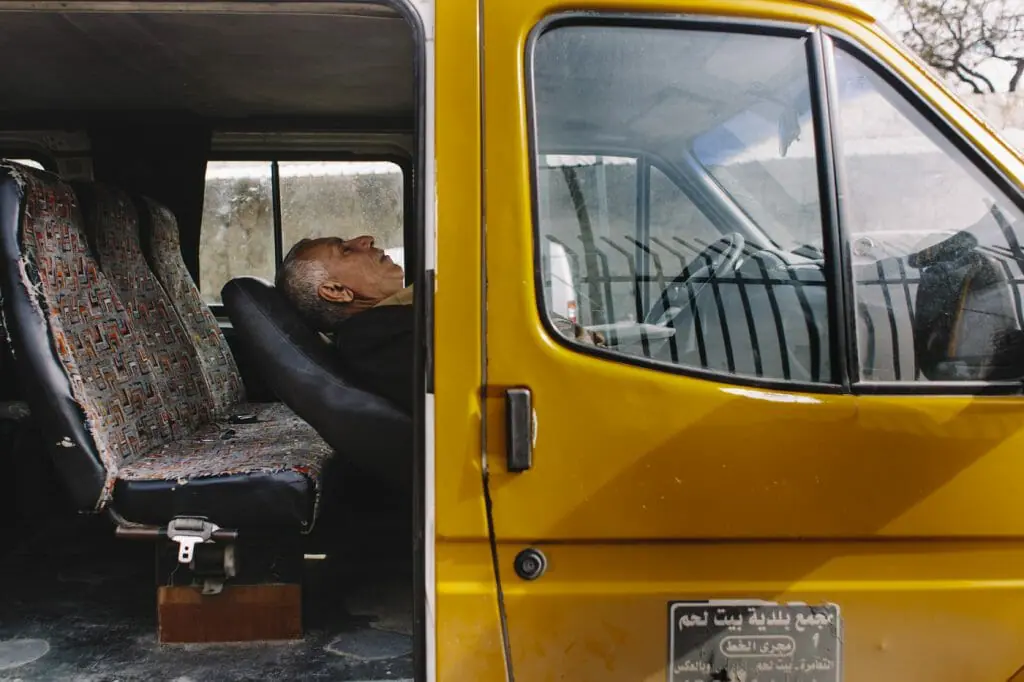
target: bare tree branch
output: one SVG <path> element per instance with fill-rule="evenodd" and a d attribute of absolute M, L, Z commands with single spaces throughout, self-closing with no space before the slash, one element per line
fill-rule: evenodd
<path fill-rule="evenodd" d="M 967 74 L 958 69 L 954 69 L 947 72 L 947 75 L 952 75 L 959 79 L 961 82 L 970 86 L 975 94 L 983 94 L 984 92 L 976 82 Z"/>
<path fill-rule="evenodd" d="M 966 73 L 974 79 L 986 85 L 988 92 L 994 93 L 998 91 L 992 81 L 977 71 L 969 68 L 961 63 L 958 65 L 960 70 Z"/>
<path fill-rule="evenodd" d="M 1022 75 L 1024 75 L 1024 58 L 1018 58 L 1014 63 L 1014 71 L 1009 81 L 1008 92 L 1016 92 L 1020 82 Z"/>
<path fill-rule="evenodd" d="M 908 26 L 901 34 L 902 39 L 929 65 L 945 77 L 965 85 L 975 92 L 1016 91 L 1024 78 L 1024 0 L 896 0 L 897 12 Z"/>

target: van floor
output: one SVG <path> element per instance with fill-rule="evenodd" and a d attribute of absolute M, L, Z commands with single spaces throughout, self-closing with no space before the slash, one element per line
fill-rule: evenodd
<path fill-rule="evenodd" d="M 20 539 L 4 538 L 0 550 L 0 682 L 72 681 L 77 682 L 197 682 L 323 680 L 357 681 L 408 679 L 412 677 L 411 573 L 406 553 L 395 553 L 394 546 L 410 548 L 405 534 L 372 530 L 366 537 L 390 537 L 388 556 L 365 562 L 374 553 L 365 547 L 353 549 L 362 570 L 349 570 L 343 577 L 329 575 L 323 561 L 307 561 L 304 589 L 304 639 L 296 642 L 217 645 L 162 645 L 157 642 L 154 573 L 154 548 L 150 543 L 116 540 L 110 523 L 101 518 L 79 517 L 52 523 Z"/>

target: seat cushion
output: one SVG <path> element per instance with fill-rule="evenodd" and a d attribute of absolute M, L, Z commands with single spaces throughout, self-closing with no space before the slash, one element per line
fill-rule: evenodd
<path fill-rule="evenodd" d="M 276 402 L 247 402 L 234 405 L 229 408 L 224 419 L 220 420 L 221 424 L 235 425 L 237 418 L 255 418 L 254 423 L 261 423 L 293 420 L 297 418 L 294 412 L 284 403 Z"/>
<path fill-rule="evenodd" d="M 165 445 L 122 465 L 114 490 L 113 508 L 125 521 L 162 526 L 177 515 L 204 516 L 222 527 L 241 529 L 253 528 L 309 531 L 316 517 L 324 471 L 333 453 L 331 449 L 308 425 L 295 415 L 278 413 L 273 420 L 251 424 L 213 424 L 203 428 L 193 436 Z"/>

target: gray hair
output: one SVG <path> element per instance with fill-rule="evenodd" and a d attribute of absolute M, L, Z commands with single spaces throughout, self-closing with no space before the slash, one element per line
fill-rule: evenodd
<path fill-rule="evenodd" d="M 328 332 L 348 317 L 345 305 L 324 300 L 318 295 L 318 288 L 328 279 L 328 270 L 317 260 L 297 258 L 297 255 L 310 240 L 302 239 L 292 247 L 284 259 L 275 281 L 275 286 L 296 308 L 302 317 L 317 331 Z"/>

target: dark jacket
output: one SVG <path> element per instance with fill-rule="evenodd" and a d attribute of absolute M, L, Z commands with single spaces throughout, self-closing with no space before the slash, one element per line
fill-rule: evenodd
<path fill-rule="evenodd" d="M 333 334 L 335 347 L 344 373 L 357 387 L 387 399 L 411 416 L 413 409 L 414 335 L 414 307 L 410 305 L 387 305 L 372 308 L 354 315 L 336 327 Z M 602 334 L 587 331 L 579 325 L 557 315 L 552 315 L 552 320 L 558 330 L 568 338 L 584 344 L 605 346 Z"/>
<path fill-rule="evenodd" d="M 336 327 L 334 331 L 334 344 L 343 370 L 357 387 L 390 400 L 398 408 L 411 415 L 413 407 L 414 327 L 414 308 L 410 305 L 393 305 L 374 308 L 358 313 Z"/>

